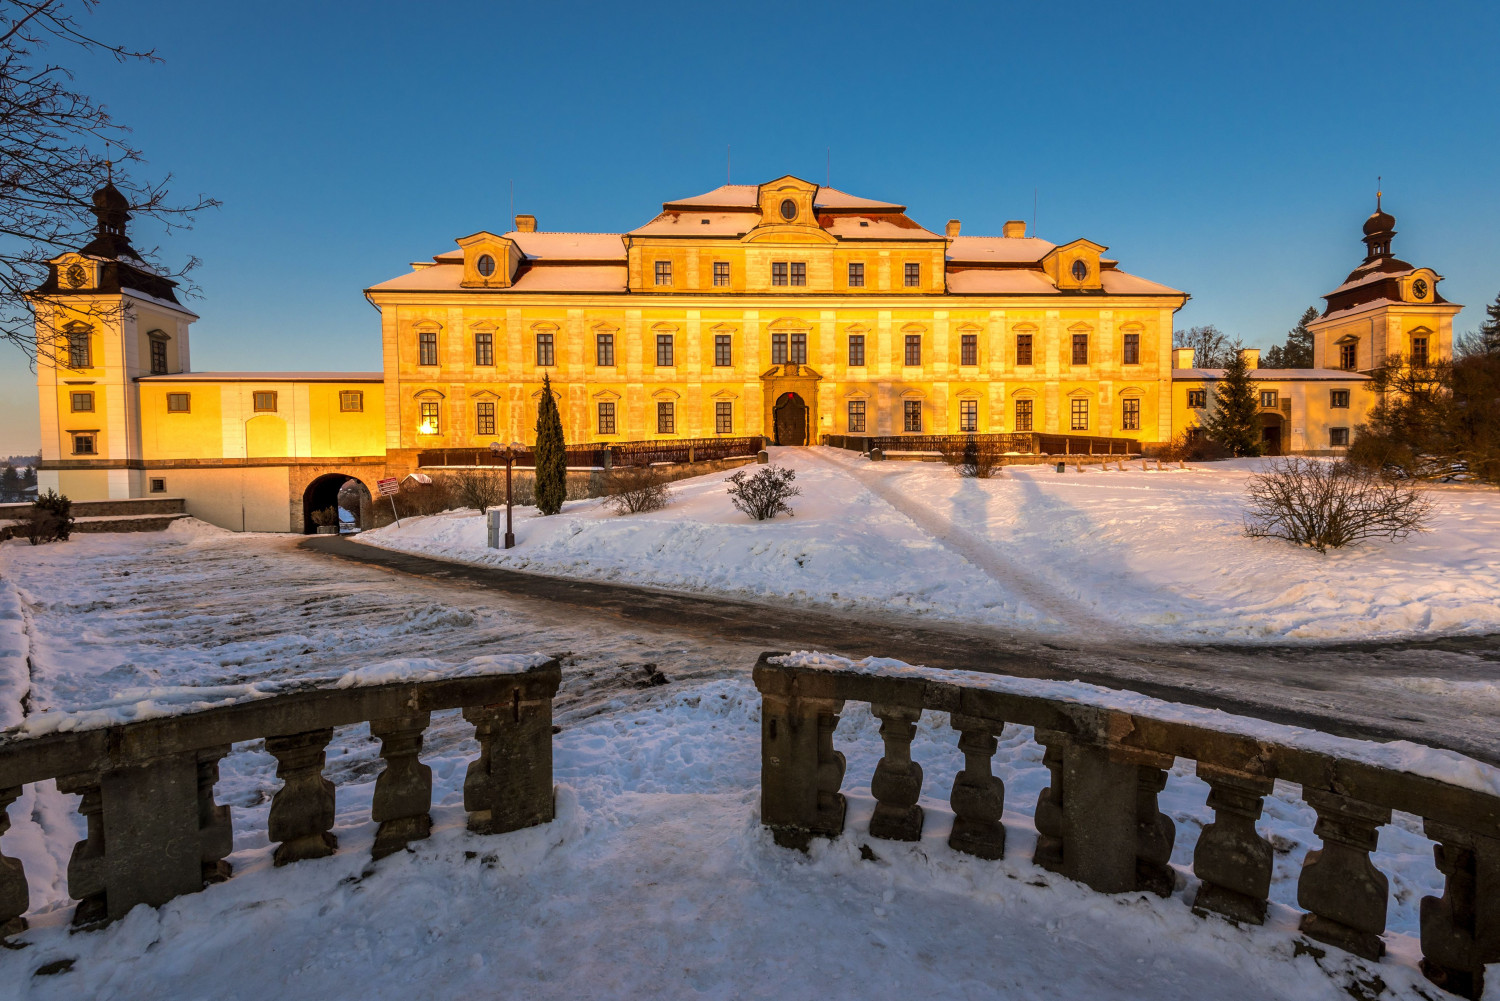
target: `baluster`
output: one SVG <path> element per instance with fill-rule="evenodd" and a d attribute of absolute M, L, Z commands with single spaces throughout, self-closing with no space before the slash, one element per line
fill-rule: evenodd
<path fill-rule="evenodd" d="M 469 813 L 468 830 L 481 834 L 502 833 L 548 822 L 553 818 L 554 803 L 552 783 L 552 706 L 550 694 L 537 698 L 523 698 L 521 688 L 515 688 L 510 702 L 463 709 L 464 718 L 474 724 L 481 752 L 467 769 L 464 785 L 464 807 Z"/>
<path fill-rule="evenodd" d="M 1422 953 L 1421 969 L 1428 979 L 1449 992 L 1476 1000 L 1484 994 L 1484 967 L 1500 961 L 1500 841 L 1432 820 L 1425 820 L 1425 834 L 1434 841 L 1436 866 L 1446 879 L 1442 897 L 1424 897 L 1419 905 Z"/>
<path fill-rule="evenodd" d="M 842 834 L 846 810 L 846 801 L 840 791 L 846 768 L 845 754 L 834 749 L 833 739 L 839 720 L 839 712 L 843 706 L 843 701 L 811 700 L 810 708 L 817 718 L 816 816 L 811 830 L 814 835 L 835 838 Z"/>
<path fill-rule="evenodd" d="M 301 860 L 320 858 L 332 854 L 337 846 L 337 838 L 331 831 L 335 815 L 335 786 L 321 775 L 325 761 L 325 749 L 332 736 L 331 727 L 307 732 L 266 738 L 266 750 L 278 759 L 277 776 L 285 783 L 272 799 L 267 833 L 272 841 L 280 842 L 274 853 L 274 863 L 278 866 Z"/>
<path fill-rule="evenodd" d="M 1317 811 L 1318 820 L 1313 832 L 1324 841 L 1322 848 L 1307 852 L 1298 884 L 1298 904 L 1307 911 L 1298 927 L 1307 936 L 1371 960 L 1379 959 L 1385 951 L 1380 936 L 1386 925 L 1388 878 L 1371 863 L 1369 854 L 1377 845 L 1379 827 L 1389 822 L 1392 811 L 1330 792 L 1304 789 L 1304 800 Z"/>
<path fill-rule="evenodd" d="M 99 775 L 84 773 L 57 778 L 57 787 L 62 793 L 82 795 L 78 811 L 86 820 L 86 838 L 75 845 L 67 868 L 68 894 L 78 901 L 72 924 L 79 926 L 92 925 L 107 920 L 106 888 L 104 878 L 105 835 L 102 810 L 102 796 Z"/>
<path fill-rule="evenodd" d="M 230 744 L 201 749 L 197 753 L 197 785 L 202 877 L 205 885 L 225 881 L 232 875 L 232 865 L 224 858 L 233 851 L 233 829 L 230 807 L 215 802 L 214 787 L 219 779 L 219 762 L 231 749 Z"/>
<path fill-rule="evenodd" d="M 1139 761 L 1137 769 L 1136 828 L 1136 888 L 1154 893 L 1162 897 L 1169 897 L 1175 887 L 1175 873 L 1170 866 L 1176 831 L 1174 822 L 1158 809 L 1158 795 L 1166 786 L 1168 772 L 1174 761 L 1173 756 L 1133 750 L 1131 757 Z"/>
<path fill-rule="evenodd" d="M 29 891 L 23 864 L 20 860 L 0 854 L 0 939 L 23 931 L 29 926 L 24 916 L 29 907 Z M 11 823 L 8 813 L 8 807 L 20 797 L 23 788 L 18 786 L 0 788 L 0 838 L 6 833 Z"/>
<path fill-rule="evenodd" d="M 833 738 L 844 704 L 843 700 L 807 697 L 766 691 L 762 698 L 762 823 L 771 829 L 776 844 L 805 851 L 813 835 L 834 838 L 842 833 L 846 809 L 845 798 L 839 793 L 845 770 L 845 756 L 833 748 Z"/>
<path fill-rule="evenodd" d="M 1206 804 L 1215 811 L 1215 820 L 1202 830 L 1194 852 L 1194 871 L 1201 883 L 1192 905 L 1196 913 L 1215 912 L 1236 921 L 1263 924 L 1273 866 L 1273 849 L 1269 842 L 1258 834 L 1254 823 L 1262 813 L 1263 797 L 1273 791 L 1274 779 L 1220 768 L 1200 762 L 1196 774 L 1211 786 Z"/>
<path fill-rule="evenodd" d="M 1064 749 L 1068 739 L 1067 735 L 1059 731 L 1035 728 L 1034 737 L 1044 747 L 1043 764 L 1049 770 L 1050 784 L 1040 792 L 1033 820 L 1038 833 L 1033 860 L 1038 866 L 1053 872 L 1063 872 L 1063 777 Z"/>
<path fill-rule="evenodd" d="M 1004 783 L 992 774 L 991 761 L 998 746 L 998 737 L 1004 726 L 1004 722 L 951 713 L 949 724 L 960 732 L 958 745 L 965 757 L 965 767 L 955 776 L 950 801 L 955 817 L 948 844 L 955 850 L 986 859 L 1003 858 L 1006 834 L 1002 821 L 1004 802 Z"/>
<path fill-rule="evenodd" d="M 381 740 L 381 754 L 387 765 L 376 780 L 371 815 L 379 824 L 371 857 L 378 859 L 403 849 L 409 842 L 428 838 L 431 828 L 431 768 L 418 760 L 425 730 L 430 722 L 430 712 L 413 715 L 370 721 L 371 734 Z"/>
<path fill-rule="evenodd" d="M 916 841 L 920 839 L 923 822 L 923 809 L 917 804 L 922 786 L 922 770 L 919 764 L 911 760 L 910 747 L 921 712 L 920 708 L 886 705 L 872 705 L 872 713 L 882 721 L 880 731 L 886 751 L 877 766 L 871 784 L 871 791 L 877 802 L 869 829 L 870 836 L 890 840 Z"/>

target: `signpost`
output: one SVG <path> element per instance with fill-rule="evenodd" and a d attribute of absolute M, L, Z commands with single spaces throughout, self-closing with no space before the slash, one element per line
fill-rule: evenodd
<path fill-rule="evenodd" d="M 525 447 L 522 442 L 512 442 L 504 447 L 499 441 L 490 442 L 489 449 L 495 455 L 504 454 L 506 459 L 506 530 L 504 536 L 504 549 L 514 548 L 515 542 L 512 523 L 512 469 L 516 451 Z M 495 548 L 493 540 L 490 548 Z"/>
<path fill-rule="evenodd" d="M 400 488 L 400 480 L 394 477 L 378 479 L 377 486 L 380 494 L 390 498 L 393 514 L 398 528 L 401 526 L 394 499 Z"/>

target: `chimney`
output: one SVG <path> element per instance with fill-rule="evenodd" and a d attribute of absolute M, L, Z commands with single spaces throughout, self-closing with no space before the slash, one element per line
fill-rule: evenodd
<path fill-rule="evenodd" d="M 1190 369 L 1195 368 L 1195 349 L 1190 347 L 1188 348 L 1177 348 L 1172 350 L 1172 367 L 1175 369 Z"/>
<path fill-rule="evenodd" d="M 1240 356 L 1244 361 L 1247 369 L 1254 370 L 1259 369 L 1259 362 L 1260 350 L 1253 348 L 1242 348 L 1238 351 Z"/>
<path fill-rule="evenodd" d="M 955 219 L 951 219 L 947 222 L 946 231 L 946 236 L 951 239 L 959 236 L 961 225 L 960 220 Z"/>
<path fill-rule="evenodd" d="M 536 216 L 523 214 L 521 215 L 516 215 L 514 219 L 515 232 L 535 232 L 537 228 Z"/>
<path fill-rule="evenodd" d="M 1025 238 L 1026 234 L 1026 228 L 1023 220 L 1011 220 L 1004 223 L 1002 234 L 1004 238 Z"/>

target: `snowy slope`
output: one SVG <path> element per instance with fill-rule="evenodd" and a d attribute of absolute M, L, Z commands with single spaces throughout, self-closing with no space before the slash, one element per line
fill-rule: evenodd
<path fill-rule="evenodd" d="M 843 609 L 930 617 L 1036 631 L 1066 628 L 1094 636 L 1125 635 L 1158 640 L 1220 640 L 1253 643 L 1500 631 L 1500 495 L 1489 488 L 1438 486 L 1432 531 L 1398 543 L 1374 542 L 1324 555 L 1276 540 L 1245 538 L 1241 531 L 1245 484 L 1264 460 L 1191 465 L 1186 469 L 1054 471 L 1048 466 L 1010 467 L 991 481 L 965 480 L 940 463 L 869 462 L 847 451 L 773 448 L 774 461 L 797 469 L 795 517 L 756 524 L 731 508 L 720 473 L 672 484 L 673 503 L 664 511 L 619 517 L 595 500 L 569 503 L 560 516 L 540 519 L 532 508 L 517 509 L 517 548 L 508 552 L 486 549 L 483 519 L 471 511 L 417 519 L 359 536 L 364 543 L 541 573 L 615 580 L 761 599 L 789 599 Z"/>

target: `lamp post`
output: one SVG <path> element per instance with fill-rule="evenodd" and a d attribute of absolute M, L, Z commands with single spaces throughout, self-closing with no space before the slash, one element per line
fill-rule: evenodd
<path fill-rule="evenodd" d="M 506 529 L 504 537 L 503 548 L 507 550 L 514 547 L 515 543 L 512 522 L 512 469 L 516 451 L 525 447 L 522 442 L 512 442 L 506 446 L 502 446 L 500 442 L 490 442 L 489 448 L 491 452 L 498 455 L 503 451 L 506 458 Z"/>

